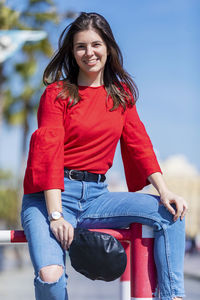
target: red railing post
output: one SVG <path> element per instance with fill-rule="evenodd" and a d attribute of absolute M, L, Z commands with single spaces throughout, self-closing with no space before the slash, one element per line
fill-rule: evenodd
<path fill-rule="evenodd" d="M 127 258 L 127 265 L 125 271 L 120 278 L 120 300 L 130 300 L 130 294 L 131 296 L 130 289 L 130 272 L 131 274 L 130 265 L 131 267 L 130 258 L 130 242 L 121 242 L 126 252 Z"/>
<path fill-rule="evenodd" d="M 153 250 L 154 239 L 152 233 L 153 231 L 147 226 L 136 223 L 132 224 L 130 228 L 131 232 L 131 300 L 142 299 L 148 300 L 156 298 L 157 282 L 157 277 L 155 265 L 154 261 Z"/>

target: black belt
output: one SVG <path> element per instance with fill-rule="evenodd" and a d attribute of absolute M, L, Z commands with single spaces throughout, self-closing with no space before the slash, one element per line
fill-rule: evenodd
<path fill-rule="evenodd" d="M 74 170 L 70 170 L 66 168 L 64 168 L 64 176 L 72 180 L 84 181 L 88 182 L 92 181 L 97 183 L 100 175 L 100 182 L 104 182 L 106 178 L 107 177 L 103 174 L 89 173 L 91 172 L 86 171 Z"/>

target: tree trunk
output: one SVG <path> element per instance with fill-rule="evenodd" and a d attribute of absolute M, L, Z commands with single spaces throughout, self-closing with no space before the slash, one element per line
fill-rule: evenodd
<path fill-rule="evenodd" d="M 19 217 L 20 216 L 21 206 L 23 194 L 23 180 L 26 163 L 26 147 L 28 134 L 29 130 L 28 117 L 28 113 L 26 113 L 25 119 L 23 125 L 22 132 L 23 130 L 22 137 L 22 142 L 21 155 L 19 168 L 18 177 L 18 206 L 17 208 L 18 212 L 17 212 Z M 18 220 L 19 226 L 20 224 L 20 220 Z"/>
<path fill-rule="evenodd" d="M 1 129 L 3 121 L 3 100 L 4 102 L 2 89 L 3 79 L 3 67 L 1 63 L 0 65 L 0 135 L 1 133 Z"/>

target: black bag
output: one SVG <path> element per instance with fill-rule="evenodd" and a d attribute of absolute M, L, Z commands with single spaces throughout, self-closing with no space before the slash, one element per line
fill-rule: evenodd
<path fill-rule="evenodd" d="M 71 244 L 69 250 L 69 255 L 71 260 L 71 264 L 75 270 L 79 272 L 89 278 L 93 280 L 98 280 L 111 281 L 116 279 L 122 275 L 125 270 L 127 262 L 126 254 L 124 249 L 120 242 L 112 236 L 108 234 L 100 232 L 90 231 L 87 229 L 79 228 L 74 229 L 74 239 Z"/>

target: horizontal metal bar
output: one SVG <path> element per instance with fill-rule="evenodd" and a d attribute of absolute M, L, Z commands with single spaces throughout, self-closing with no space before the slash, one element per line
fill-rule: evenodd
<path fill-rule="evenodd" d="M 23 230 L 0 230 L 0 244 L 20 243 L 24 243 L 27 242 L 25 235 Z M 117 239 L 121 241 L 129 241 L 130 239 L 130 230 L 128 229 L 91 229 L 91 231 L 95 231 L 107 233 L 113 236 Z"/>
<path fill-rule="evenodd" d="M 0 230 L 0 244 L 19 243 L 23 243 L 27 242 L 25 235 L 23 230 Z M 94 231 L 103 232 L 109 234 L 113 236 L 120 241 L 130 241 L 131 239 L 131 229 L 91 229 L 89 230 Z M 153 232 L 152 228 L 148 226 L 142 225 L 142 238 L 153 238 Z"/>

